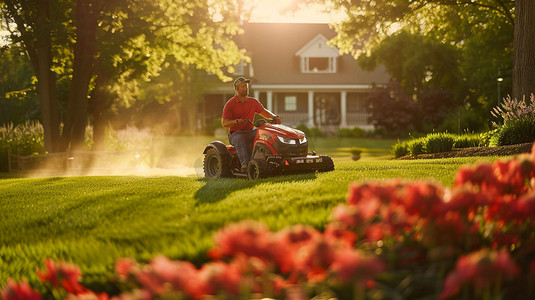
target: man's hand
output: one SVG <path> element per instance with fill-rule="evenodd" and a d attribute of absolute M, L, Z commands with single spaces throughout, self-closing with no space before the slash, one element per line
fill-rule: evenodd
<path fill-rule="evenodd" d="M 281 121 L 279 117 L 277 116 L 276 116 L 272 118 L 271 123 L 274 124 L 281 124 Z"/>
<path fill-rule="evenodd" d="M 236 121 L 236 125 L 243 125 L 244 123 L 251 122 L 249 119 L 237 119 Z"/>

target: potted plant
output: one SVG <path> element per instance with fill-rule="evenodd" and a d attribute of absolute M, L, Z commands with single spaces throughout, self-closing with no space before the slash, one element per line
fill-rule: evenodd
<path fill-rule="evenodd" d="M 352 160 L 356 161 L 360 159 L 361 153 L 362 151 L 358 148 L 354 147 L 350 149 L 351 156 Z"/>

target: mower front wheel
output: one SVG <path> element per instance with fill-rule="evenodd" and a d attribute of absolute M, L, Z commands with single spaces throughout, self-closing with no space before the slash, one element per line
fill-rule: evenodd
<path fill-rule="evenodd" d="M 247 174 L 249 179 L 251 180 L 255 180 L 263 178 L 269 177 L 269 167 L 266 161 L 261 159 L 254 159 L 249 162 L 247 170 Z"/>
<path fill-rule="evenodd" d="M 230 166 L 230 162 L 226 156 L 222 155 L 214 148 L 211 148 L 207 150 L 204 158 L 203 167 L 206 178 L 213 178 L 230 177 L 231 175 Z"/>

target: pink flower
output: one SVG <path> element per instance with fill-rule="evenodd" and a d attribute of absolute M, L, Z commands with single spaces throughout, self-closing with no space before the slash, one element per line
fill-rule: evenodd
<path fill-rule="evenodd" d="M 382 272 L 385 268 L 385 264 L 376 257 L 371 256 L 367 256 L 358 250 L 343 248 L 337 251 L 331 269 L 339 280 L 346 282 L 357 281 L 362 284 L 364 284 L 368 281 L 373 279 L 378 274 Z"/>
<path fill-rule="evenodd" d="M 250 256 L 255 256 L 260 258 L 269 259 L 272 255 L 272 238 L 271 233 L 265 225 L 254 221 L 243 221 L 239 223 L 229 225 L 217 232 L 214 239 L 216 245 L 214 249 L 210 250 L 210 254 L 213 258 L 230 257 L 240 253 Z"/>
<path fill-rule="evenodd" d="M 121 276 L 125 277 L 132 273 L 136 273 L 138 271 L 137 262 L 134 260 L 130 258 L 120 258 L 116 261 L 115 268 L 115 269 L 118 275 Z"/>
<path fill-rule="evenodd" d="M 81 276 L 81 272 L 79 268 L 75 265 L 67 263 L 62 262 L 56 263 L 49 259 L 45 260 L 46 271 L 38 271 L 37 274 L 40 279 L 44 282 L 49 282 L 56 288 L 62 287 L 68 292 L 74 294 L 85 292 L 85 290 L 82 285 L 79 284 L 79 279 Z"/>
<path fill-rule="evenodd" d="M 32 289 L 28 283 L 24 281 L 17 283 L 13 279 L 8 279 L 6 284 L 1 293 L 2 299 L 5 300 L 41 300 L 42 298 L 40 294 Z"/>

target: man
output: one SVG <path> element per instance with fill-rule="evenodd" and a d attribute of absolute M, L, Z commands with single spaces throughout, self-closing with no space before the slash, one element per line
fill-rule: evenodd
<path fill-rule="evenodd" d="M 256 98 L 248 97 L 250 80 L 243 77 L 238 77 L 233 83 L 236 95 L 227 101 L 223 110 L 222 119 L 221 123 L 223 127 L 229 129 L 229 141 L 236 149 L 239 160 L 241 164 L 241 172 L 245 172 L 251 157 L 256 130 L 251 122 L 256 112 L 265 118 L 269 119 L 276 118 L 275 123 L 280 123 L 280 119 L 276 115 L 265 109 L 261 103 Z"/>

